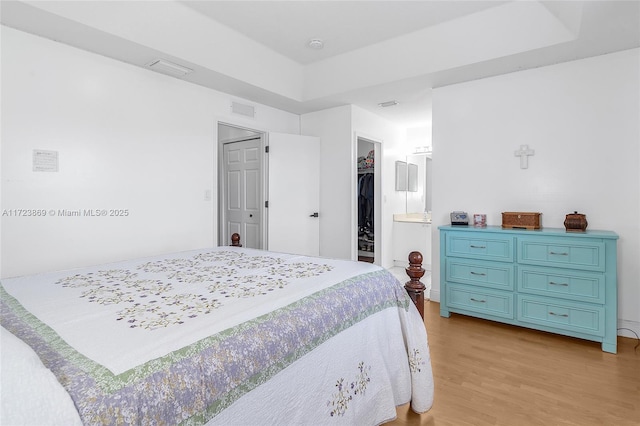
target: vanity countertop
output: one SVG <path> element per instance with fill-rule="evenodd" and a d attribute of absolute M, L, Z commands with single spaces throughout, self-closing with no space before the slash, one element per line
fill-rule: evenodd
<path fill-rule="evenodd" d="M 424 213 L 408 213 L 406 214 L 393 214 L 393 218 L 395 222 L 421 223 L 424 224 L 431 224 L 431 219 L 428 215 L 426 218 Z"/>

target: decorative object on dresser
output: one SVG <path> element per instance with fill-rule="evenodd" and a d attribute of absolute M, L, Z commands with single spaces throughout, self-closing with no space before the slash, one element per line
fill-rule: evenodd
<path fill-rule="evenodd" d="M 541 229 L 541 213 L 535 212 L 502 212 L 502 228 L 509 229 Z"/>
<path fill-rule="evenodd" d="M 495 226 L 462 229 L 454 226 L 440 226 L 441 316 L 449 317 L 452 312 L 594 341 L 601 342 L 603 351 L 617 353 L 617 234 L 610 231 L 587 231 L 583 233 L 568 233 L 562 228 L 547 228 L 535 231 L 514 229 L 510 230 Z"/>
<path fill-rule="evenodd" d="M 466 212 L 460 211 L 454 211 L 450 213 L 451 225 L 460 226 L 468 226 L 469 222 L 468 214 Z"/>
<path fill-rule="evenodd" d="M 474 227 L 486 227 L 487 224 L 486 219 L 486 214 L 474 214 Z"/>
<path fill-rule="evenodd" d="M 567 232 L 585 232 L 588 225 L 588 223 L 586 219 L 586 215 L 580 214 L 576 211 L 572 214 L 567 214 L 564 223 Z"/>

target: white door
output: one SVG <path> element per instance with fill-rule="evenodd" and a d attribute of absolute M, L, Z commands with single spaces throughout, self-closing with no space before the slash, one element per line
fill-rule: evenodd
<path fill-rule="evenodd" d="M 223 151 L 226 188 L 224 192 L 226 197 L 225 203 L 226 235 L 224 241 L 230 241 L 230 234 L 239 233 L 241 237 L 241 244 L 245 247 L 261 249 L 262 245 L 261 219 L 262 209 L 262 158 L 261 139 L 254 139 L 224 144 Z"/>
<path fill-rule="evenodd" d="M 322 213 L 319 209 L 319 164 L 320 138 L 314 137 L 275 133 L 269 133 L 268 174 L 268 250 L 314 256 L 319 256 L 319 221 Z"/>

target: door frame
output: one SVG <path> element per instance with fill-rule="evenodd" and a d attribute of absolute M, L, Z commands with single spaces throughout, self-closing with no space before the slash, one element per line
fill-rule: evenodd
<path fill-rule="evenodd" d="M 248 137 L 240 137 L 222 141 L 218 132 L 219 125 L 231 127 L 242 131 L 246 131 L 254 133 L 261 139 L 260 148 L 262 151 L 262 168 L 260 202 L 262 212 L 260 220 L 260 227 L 262 238 L 260 249 L 265 249 L 268 241 L 268 232 L 267 228 L 268 218 L 268 210 L 265 206 L 265 200 L 267 199 L 268 181 L 268 160 L 266 155 L 264 155 L 265 150 L 268 145 L 268 134 L 265 130 L 260 130 L 242 125 L 232 123 L 217 119 L 215 125 L 215 131 L 217 148 L 216 152 L 218 160 L 213 162 L 217 167 L 217 183 L 216 189 L 217 197 L 216 196 L 217 208 L 213 208 L 218 215 L 212 219 L 218 221 L 218 226 L 214 226 L 218 233 L 217 238 L 214 238 L 219 246 L 229 245 L 231 241 L 223 241 L 226 234 L 226 170 L 224 162 L 224 145 L 230 143 L 237 142 L 248 139 Z"/>
<path fill-rule="evenodd" d="M 383 220 L 382 211 L 382 190 L 381 179 L 383 166 L 382 155 L 382 147 L 383 141 L 359 132 L 354 132 L 353 143 L 352 141 L 351 183 L 351 259 L 357 261 L 358 259 L 358 222 L 357 187 L 358 178 L 357 165 L 357 156 L 358 140 L 361 139 L 373 144 L 375 164 L 374 173 L 374 264 L 378 265 L 382 265 L 383 257 L 382 249 L 383 229 L 382 224 Z"/>

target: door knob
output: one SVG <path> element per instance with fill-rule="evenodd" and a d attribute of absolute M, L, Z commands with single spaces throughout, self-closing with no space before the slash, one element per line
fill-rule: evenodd
<path fill-rule="evenodd" d="M 319 217 L 319 213 L 317 212 L 315 212 L 308 217 L 315 217 L 315 218 Z"/>

